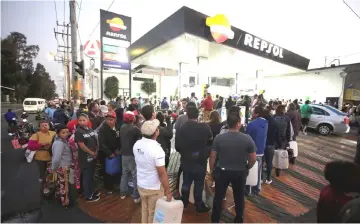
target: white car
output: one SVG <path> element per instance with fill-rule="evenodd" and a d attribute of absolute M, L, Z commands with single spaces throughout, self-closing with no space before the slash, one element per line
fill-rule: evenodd
<path fill-rule="evenodd" d="M 315 129 L 322 135 L 329 135 L 330 133 L 334 133 L 343 134 L 347 133 L 350 131 L 349 120 L 348 116 L 346 114 L 334 107 L 327 105 L 309 104 L 312 108 L 313 112 L 310 118 L 309 124 L 308 127 L 311 128 Z"/>

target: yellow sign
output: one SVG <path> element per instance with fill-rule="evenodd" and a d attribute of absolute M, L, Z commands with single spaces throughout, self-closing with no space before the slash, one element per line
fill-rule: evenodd
<path fill-rule="evenodd" d="M 208 17 L 206 20 L 206 25 L 210 27 L 210 29 L 212 36 L 217 43 L 222 43 L 229 39 L 233 39 L 234 37 L 234 33 L 231 29 L 231 26 L 227 18 L 222 14 L 219 14 L 213 17 Z"/>
<path fill-rule="evenodd" d="M 344 95 L 344 99 L 347 100 L 360 101 L 360 90 L 356 89 L 346 89 Z"/>

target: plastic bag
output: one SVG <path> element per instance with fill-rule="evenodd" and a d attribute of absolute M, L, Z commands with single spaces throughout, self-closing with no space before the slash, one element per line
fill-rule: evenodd
<path fill-rule="evenodd" d="M 31 163 L 33 159 L 36 152 L 37 151 L 32 151 L 28 149 L 25 151 L 25 156 L 28 163 Z"/>
<path fill-rule="evenodd" d="M 121 157 L 122 156 L 118 155 L 112 158 L 106 158 L 105 165 L 105 172 L 110 175 L 114 175 L 120 173 L 121 171 Z"/>

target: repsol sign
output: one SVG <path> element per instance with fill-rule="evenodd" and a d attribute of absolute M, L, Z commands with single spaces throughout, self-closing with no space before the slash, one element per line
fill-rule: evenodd
<path fill-rule="evenodd" d="M 283 49 L 278 46 L 261 39 L 250 34 L 246 33 L 244 39 L 244 45 L 255 49 L 268 54 L 271 54 L 276 57 L 283 58 Z"/>
<path fill-rule="evenodd" d="M 110 31 L 106 31 L 106 35 L 110 37 L 112 37 L 124 39 L 126 40 L 127 38 L 128 37 L 124 34 L 115 33 Z"/>

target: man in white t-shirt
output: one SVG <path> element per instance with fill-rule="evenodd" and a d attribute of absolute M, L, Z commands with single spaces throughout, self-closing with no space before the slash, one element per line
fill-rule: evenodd
<path fill-rule="evenodd" d="M 172 201 L 172 195 L 169 186 L 167 172 L 165 166 L 165 154 L 159 143 L 156 140 L 159 134 L 159 126 L 160 122 L 156 119 L 146 121 L 142 124 L 141 131 L 143 135 L 142 139 L 136 142 L 133 148 L 133 153 L 134 153 L 137 171 L 137 181 L 138 189 L 141 199 L 142 214 L 141 221 L 143 223 L 152 223 L 157 199 L 158 199 L 164 196 L 164 188 L 167 201 Z"/>

